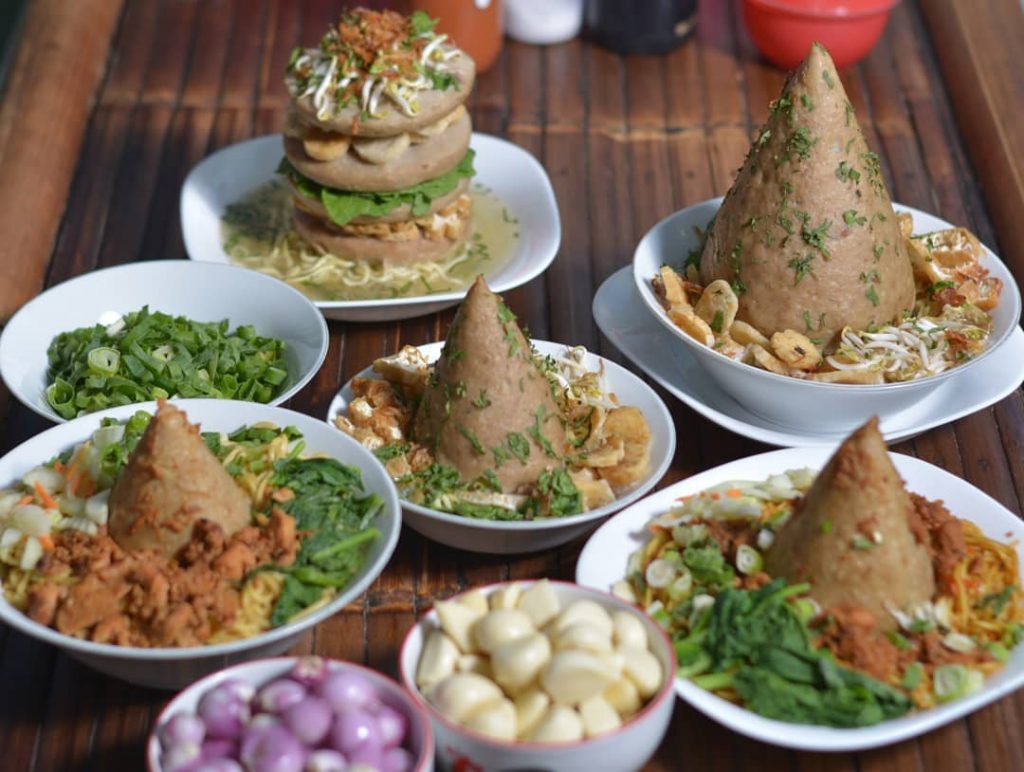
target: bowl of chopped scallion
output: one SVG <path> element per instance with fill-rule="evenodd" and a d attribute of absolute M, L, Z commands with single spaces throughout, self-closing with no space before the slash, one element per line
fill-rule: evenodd
<path fill-rule="evenodd" d="M 52 421 L 63 421 L 100 410 L 163 398 L 205 398 L 230 399 L 276 405 L 287 401 L 316 374 L 327 352 L 328 332 L 323 317 L 307 298 L 288 286 L 262 275 L 227 266 L 171 260 L 135 263 L 89 273 L 49 289 L 17 311 L 0 336 L 0 374 L 12 393 L 29 408 Z"/>

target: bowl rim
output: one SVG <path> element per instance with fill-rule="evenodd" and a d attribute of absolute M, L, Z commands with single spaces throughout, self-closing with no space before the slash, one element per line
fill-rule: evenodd
<path fill-rule="evenodd" d="M 163 662 L 206 659 L 236 654 L 298 635 L 331 617 L 362 595 L 386 568 L 396 548 L 401 529 L 401 511 L 396 488 L 385 470 L 381 468 L 381 473 L 386 482 L 385 490 L 378 492 L 385 504 L 382 514 L 391 516 L 396 523 L 378 558 L 382 568 L 376 573 L 370 571 L 360 580 L 355 580 L 328 603 L 291 621 L 249 637 L 220 643 L 182 647 L 141 647 L 102 643 L 77 638 L 36 622 L 0 597 L 0 620 L 30 637 L 80 655 L 116 660 Z M 1 457 L 0 462 L 21 450 L 24 446 L 53 431 L 68 431 L 67 427 L 84 428 L 84 424 L 97 425 L 102 418 L 129 416 L 137 410 L 155 409 L 155 401 L 121 406 L 91 413 L 51 427 L 27 439 Z M 283 427 L 299 416 L 301 421 L 320 423 L 316 418 L 287 408 L 238 401 L 240 405 L 248 405 L 277 414 Z M 346 436 L 354 455 L 381 467 L 375 456 L 352 438 Z M 216 405 L 223 400 L 209 399 L 167 400 L 188 413 L 188 405 L 200 402 Z M 256 420 L 272 420 L 274 416 L 268 415 Z M 350 599 L 345 597 L 348 590 L 355 590 Z M 84 441 L 73 439 L 72 444 Z"/>
<path fill-rule="evenodd" d="M 650 277 L 640 274 L 640 255 L 642 251 L 655 253 L 650 245 L 656 234 L 671 227 L 675 221 L 698 207 L 713 206 L 716 214 L 725 197 L 713 197 L 676 211 L 659 221 L 646 232 L 634 250 L 632 265 L 634 285 L 648 311 L 660 324 L 697 353 L 697 360 L 707 356 L 738 373 L 745 373 L 754 378 L 764 378 L 777 384 L 788 384 L 791 388 L 835 394 L 889 394 L 899 391 L 913 391 L 940 385 L 944 381 L 954 377 L 995 352 L 1006 343 L 1021 321 L 1022 301 L 1019 287 L 1012 272 L 993 250 L 983 243 L 986 263 L 992 261 L 1002 267 L 1004 274 L 999 277 L 1004 282 L 999 303 L 1010 301 L 1012 307 L 1011 322 L 981 353 L 967 361 L 936 374 L 912 380 L 879 384 L 843 384 L 806 380 L 778 374 L 737 361 L 708 346 L 701 344 L 676 326 L 653 297 L 649 287 Z M 897 202 L 891 202 L 896 213 L 921 214 L 938 220 L 950 228 L 958 227 L 935 215 Z"/>
<path fill-rule="evenodd" d="M 148 271 L 161 269 L 196 274 L 196 285 L 214 287 L 232 283 L 232 279 L 241 279 L 237 271 L 246 269 L 229 264 L 169 258 L 131 262 L 97 269 L 73 277 L 47 288 L 19 308 L 0 331 L 0 362 L 6 361 L 5 350 L 10 346 L 21 320 L 26 314 L 44 306 L 57 291 L 67 291 L 69 287 L 98 281 L 116 284 L 118 274 L 135 272 L 144 274 Z M 312 380 L 321 368 L 326 358 L 330 342 L 329 330 L 323 315 L 311 300 L 290 285 L 255 271 L 246 271 L 257 278 L 243 280 L 263 284 L 271 292 L 278 292 L 282 298 L 289 297 L 295 309 L 305 306 L 310 321 L 316 320 L 318 331 L 318 349 L 311 367 L 305 372 L 289 372 L 290 384 L 286 389 L 266 403 L 254 403 L 278 407 L 293 397 Z M 45 403 L 37 403 L 30 400 L 20 387 L 8 380 L 7 368 L 0 368 L 0 378 L 14 397 L 26 407 L 46 419 L 58 424 L 74 420 L 61 417 Z M 222 273 L 224 277 L 215 283 L 200 274 Z M 171 309 L 153 309 L 176 316 L 183 315 Z M 84 415 L 95 415 L 101 411 L 94 411 Z M 292 341 L 284 340 L 293 350 Z M 138 308 L 122 310 L 123 314 Z M 40 374 L 45 382 L 46 371 Z"/>
<path fill-rule="evenodd" d="M 472 518 L 431 508 L 409 501 L 399 493 L 401 508 L 437 522 L 472 530 L 506 532 L 529 532 L 553 530 L 577 526 L 606 517 L 633 503 L 651 491 L 665 475 L 673 460 L 676 448 L 676 433 L 675 424 L 666 404 L 652 387 L 633 371 L 587 348 L 588 354 L 598 358 L 603 366 L 616 369 L 629 378 L 637 388 L 648 392 L 658 409 L 655 417 L 667 433 L 666 452 L 661 462 L 642 480 L 621 496 L 601 507 L 572 515 L 523 521 L 507 521 Z M 341 386 L 327 410 L 326 424 L 341 432 L 334 424 L 333 404 L 356 377 L 372 374 L 372 364 L 355 374 Z M 445 341 L 435 341 L 415 346 L 419 350 L 427 349 L 431 358 L 435 347 L 439 356 Z M 530 341 L 537 347 L 574 347 L 570 345 L 535 338 Z M 650 424 L 652 418 L 645 416 Z"/>
<path fill-rule="evenodd" d="M 394 694 L 400 697 L 403 703 L 410 711 L 406 718 L 415 719 L 423 736 L 423 747 L 412 772 L 426 772 L 435 755 L 435 741 L 429 715 L 404 683 L 364 664 L 315 654 L 307 655 L 286 655 L 259 658 L 231 665 L 208 674 L 179 690 L 162 707 L 153 721 L 146 742 L 146 760 L 148 772 L 161 772 L 162 767 L 159 763 L 160 749 L 158 731 L 171 717 L 170 712 L 185 695 L 194 691 L 205 691 L 232 677 L 240 677 L 237 672 L 256 665 L 267 665 L 280 666 L 285 674 L 299 661 L 309 657 L 318 657 L 325 661 L 329 669 L 355 669 L 372 680 L 386 682 Z M 271 678 L 283 677 L 279 675 Z"/>
<path fill-rule="evenodd" d="M 667 653 L 670 666 L 663 675 L 663 682 L 653 697 L 635 714 L 614 729 L 590 738 L 558 743 L 542 743 L 527 741 L 510 741 L 494 738 L 454 722 L 446 717 L 426 699 L 415 683 L 415 675 L 406 669 L 407 651 L 412 652 L 413 636 L 433 616 L 436 623 L 435 603 L 430 606 L 405 634 L 398 655 L 399 669 L 403 684 L 427 713 L 431 720 L 436 720 L 449 731 L 467 735 L 474 740 L 500 751 L 523 749 L 539 751 L 558 751 L 579 749 L 590 743 L 613 740 L 642 721 L 649 720 L 664 701 L 675 697 L 675 683 L 678 664 L 675 648 L 666 632 L 640 608 L 606 591 L 565 580 L 542 578 L 538 579 L 515 579 L 469 587 L 443 600 L 452 601 L 470 592 L 479 591 L 489 594 L 503 587 L 516 584 L 528 586 L 544 581 L 595 597 L 606 604 L 610 603 L 641 618 L 649 631 L 656 631 L 656 638 Z"/>
<path fill-rule="evenodd" d="M 826 21 L 849 21 L 858 20 L 889 13 L 901 0 L 877 0 L 875 6 L 870 8 L 854 9 L 847 8 L 844 2 L 836 3 L 832 9 L 799 7 L 782 0 L 744 0 L 745 6 L 757 6 L 763 10 L 776 11 L 788 16 L 804 19 L 811 18 Z"/>

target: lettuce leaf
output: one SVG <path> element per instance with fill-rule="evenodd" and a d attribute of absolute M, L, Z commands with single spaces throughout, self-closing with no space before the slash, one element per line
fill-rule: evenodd
<path fill-rule="evenodd" d="M 422 216 L 428 212 L 433 200 L 444 196 L 454 190 L 462 178 L 472 177 L 475 172 L 473 166 L 474 150 L 469 150 L 457 166 L 441 176 L 427 180 L 412 187 L 390 192 L 358 192 L 341 190 L 324 186 L 306 177 L 293 167 L 286 157 L 282 160 L 276 172 L 287 176 L 299 192 L 308 198 L 320 200 L 332 221 L 339 226 L 343 226 L 360 216 L 380 217 L 403 205 L 410 205 L 412 216 Z"/>

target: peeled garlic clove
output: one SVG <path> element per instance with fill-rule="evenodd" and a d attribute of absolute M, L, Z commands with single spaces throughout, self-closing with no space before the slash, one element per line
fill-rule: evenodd
<path fill-rule="evenodd" d="M 559 613 L 561 606 L 556 594 L 550 583 L 546 579 L 536 582 L 523 592 L 518 602 L 518 608 L 527 614 L 538 629 L 544 626 Z"/>
<path fill-rule="evenodd" d="M 553 645 L 556 650 L 573 649 L 578 649 L 596 653 L 610 653 L 612 649 L 611 638 L 602 631 L 599 627 L 588 621 L 580 621 L 572 624 L 559 631 Z"/>
<path fill-rule="evenodd" d="M 495 702 L 487 704 L 466 718 L 461 724 L 467 728 L 497 739 L 510 741 L 515 740 L 517 733 L 517 713 L 513 704 L 510 700 L 503 698 Z"/>
<path fill-rule="evenodd" d="M 582 720 L 585 736 L 590 737 L 614 730 L 621 725 L 621 720 L 615 708 L 602 696 L 598 695 L 582 702 L 579 706 L 579 712 Z"/>
<path fill-rule="evenodd" d="M 472 633 L 478 648 L 488 654 L 505 642 L 520 638 L 536 631 L 529 617 L 523 612 L 513 608 L 492 610 L 475 622 L 472 628 Z"/>
<path fill-rule="evenodd" d="M 631 717 L 640 710 L 642 703 L 637 687 L 627 678 L 623 677 L 615 681 L 605 689 L 602 696 L 616 711 L 621 718 L 625 719 Z"/>
<path fill-rule="evenodd" d="M 600 655 L 605 664 L 606 672 L 610 681 L 614 681 L 623 676 L 625 660 L 621 653 L 616 650 L 609 653 Z"/>
<path fill-rule="evenodd" d="M 516 608 L 521 594 L 521 586 L 517 583 L 512 583 L 502 587 L 489 595 L 490 607 L 492 610 L 503 609 L 512 609 Z"/>
<path fill-rule="evenodd" d="M 643 624 L 634 614 L 624 610 L 618 610 L 612 613 L 613 631 L 613 641 L 617 647 L 629 647 L 646 648 L 648 644 L 647 634 Z"/>
<path fill-rule="evenodd" d="M 556 652 L 541 673 L 541 684 L 557 704 L 577 704 L 591 697 L 602 693 L 613 679 L 608 673 L 605 663 L 600 656 L 577 650 L 566 650 Z"/>
<path fill-rule="evenodd" d="M 622 647 L 618 650 L 624 658 L 624 674 L 637 688 L 638 692 L 642 698 L 646 699 L 654 695 L 662 684 L 662 669 L 661 664 L 655 655 L 645 648 L 631 647 Z"/>
<path fill-rule="evenodd" d="M 372 138 L 357 138 L 353 140 L 352 145 L 354 151 L 361 159 L 369 163 L 377 165 L 385 164 L 397 158 L 410 147 L 410 139 L 407 133 L 403 133 L 392 137 Z"/>
<path fill-rule="evenodd" d="M 439 135 L 453 123 L 464 115 L 466 112 L 464 105 L 460 105 L 454 110 L 434 123 L 421 127 L 413 134 L 412 139 L 414 143 L 422 142 L 431 137 Z"/>
<path fill-rule="evenodd" d="M 500 645 L 491 652 L 491 663 L 495 681 L 509 691 L 514 693 L 533 681 L 551 657 L 551 647 L 548 638 L 540 633 L 534 633 Z"/>
<path fill-rule="evenodd" d="M 485 615 L 489 610 L 488 600 L 481 590 L 475 589 L 457 596 L 456 601 L 469 607 L 480 616 Z"/>
<path fill-rule="evenodd" d="M 472 625 L 483 616 L 466 605 L 453 601 L 440 601 L 435 604 L 435 609 L 441 626 L 444 631 L 457 645 L 462 653 L 470 653 L 476 650 L 471 633 Z"/>
<path fill-rule="evenodd" d="M 576 600 L 557 616 L 553 623 L 554 630 L 556 634 L 573 623 L 584 621 L 592 623 L 604 632 L 610 638 L 613 632 L 613 626 L 611 618 L 602 606 L 592 600 Z"/>
<path fill-rule="evenodd" d="M 555 705 L 547 711 L 528 738 L 532 741 L 542 743 L 557 743 L 577 741 L 583 738 L 583 723 L 578 713 L 572 709 L 561 705 Z"/>
<path fill-rule="evenodd" d="M 504 698 L 499 687 L 489 679 L 474 673 L 455 673 L 437 684 L 427 693 L 427 698 L 445 716 L 458 723 L 463 723 L 464 719 L 475 713 L 483 706 Z"/>
<path fill-rule="evenodd" d="M 422 689 L 428 689 L 454 672 L 459 655 L 458 647 L 453 640 L 440 630 L 435 629 L 428 634 L 421 655 L 416 674 L 416 683 Z"/>
<path fill-rule="evenodd" d="M 307 127 L 303 141 L 303 147 L 307 155 L 317 161 L 328 162 L 335 160 L 343 156 L 349 149 L 351 142 L 350 137 L 314 127 Z"/>
<path fill-rule="evenodd" d="M 518 736 L 522 738 L 530 734 L 544 716 L 551 704 L 551 698 L 540 689 L 534 688 L 524 692 L 516 697 L 514 703 L 517 715 Z"/>
<path fill-rule="evenodd" d="M 478 674 L 493 680 L 493 673 L 491 665 L 487 658 L 476 654 L 467 654 L 459 657 L 454 668 L 459 672 L 470 672 Z"/>

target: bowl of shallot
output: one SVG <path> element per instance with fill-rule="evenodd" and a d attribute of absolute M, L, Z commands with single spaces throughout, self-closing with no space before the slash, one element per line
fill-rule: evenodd
<path fill-rule="evenodd" d="M 147 767 L 150 772 L 351 772 L 374 770 L 381 772 L 432 772 L 434 765 L 434 741 L 428 715 L 397 682 L 376 671 L 360 665 L 313 656 L 265 658 L 229 667 L 191 684 L 168 703 L 159 716 L 147 744 Z"/>

